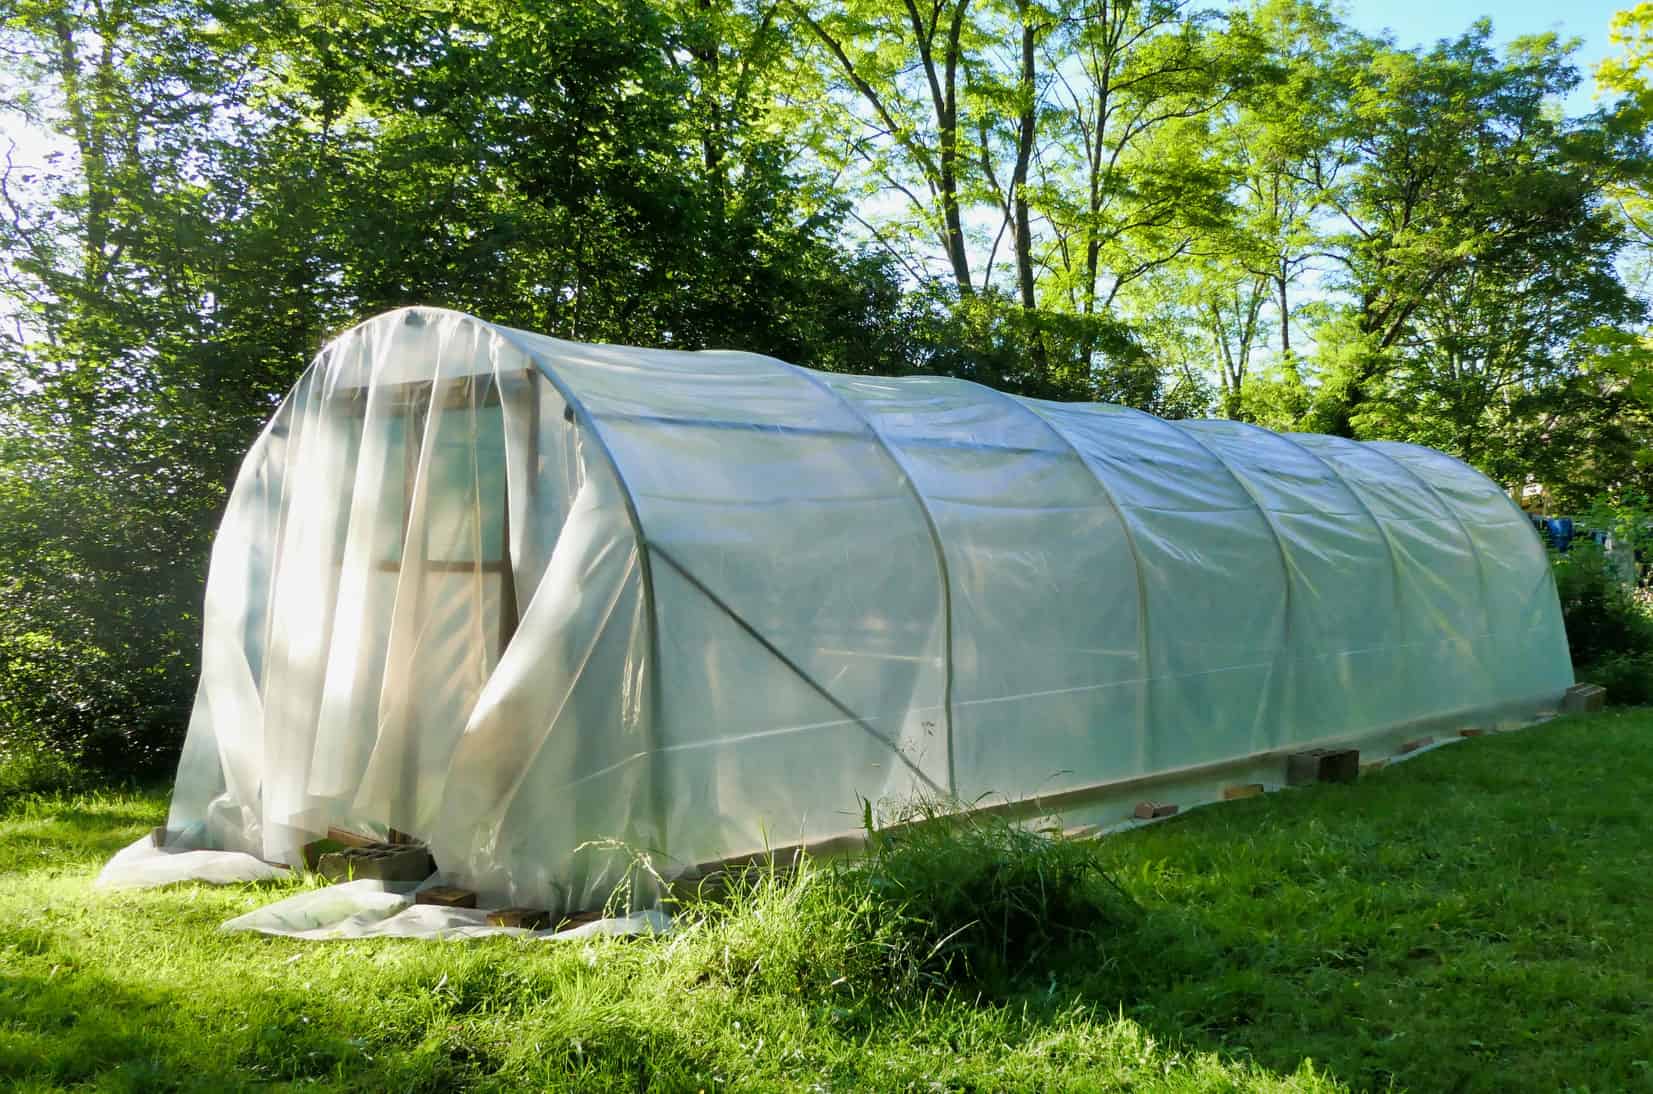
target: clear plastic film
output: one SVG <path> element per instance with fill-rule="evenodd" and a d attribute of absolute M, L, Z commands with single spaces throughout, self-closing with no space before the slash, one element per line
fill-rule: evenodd
<path fill-rule="evenodd" d="M 670 352 L 568 343 L 433 309 L 401 309 L 345 332 L 317 357 L 250 452 L 229 501 L 209 570 L 202 679 L 168 823 L 173 842 L 298 863 L 304 844 L 336 828 L 373 835 L 393 828 L 427 840 L 445 877 L 498 901 L 561 909 L 593 907 L 635 871 L 635 850 L 663 875 L 708 861 L 834 836 L 857 827 L 860 800 L 1026 798 L 1111 785 L 1477 710 L 1554 699 L 1573 679 L 1547 558 L 1525 519 L 1494 484 L 1450 457 L 1409 446 L 1277 434 L 1232 422 L 1166 422 L 1126 408 L 1023 400 L 956 379 L 829 376 L 751 354 Z"/>

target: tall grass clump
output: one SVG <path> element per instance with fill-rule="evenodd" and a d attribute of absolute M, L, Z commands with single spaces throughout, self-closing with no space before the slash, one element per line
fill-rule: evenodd
<path fill-rule="evenodd" d="M 855 883 L 862 885 L 885 910 L 898 914 L 909 944 L 931 970 L 949 978 L 1017 975 L 1055 953 L 1079 945 L 1106 950 L 1107 936 L 1127 927 L 1137 918 L 1137 905 L 1103 868 L 1095 841 L 1064 839 L 1056 832 L 1034 830 L 993 813 L 954 811 L 931 802 L 919 802 L 889 827 L 875 828 L 869 808 L 863 814 L 871 854 L 850 868 Z"/>
<path fill-rule="evenodd" d="M 1139 908 L 1102 866 L 1098 844 L 1035 831 L 995 815 L 962 812 L 929 802 L 910 807 L 894 823 L 875 825 L 870 805 L 864 811 L 867 853 L 854 858 L 826 861 L 802 856 L 725 875 L 710 889 L 684 896 L 677 909 L 681 947 L 699 954 L 688 962 L 698 981 L 714 979 L 735 988 L 854 997 L 969 986 L 976 990 L 1009 990 L 1020 976 L 1070 948 L 1085 946 L 1089 967 L 1106 958 L 1111 940 L 1137 923 Z"/>

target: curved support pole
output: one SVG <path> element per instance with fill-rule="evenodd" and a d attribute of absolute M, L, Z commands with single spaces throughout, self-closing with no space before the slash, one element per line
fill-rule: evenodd
<path fill-rule="evenodd" d="M 1119 521 L 1132 562 L 1137 589 L 1138 609 L 1138 656 L 1145 692 L 1138 706 L 1137 747 L 1138 769 L 1147 770 L 1147 723 L 1149 704 L 1146 689 L 1154 678 L 1149 639 L 1149 617 L 1145 578 L 1140 551 L 1130 520 L 1126 517 L 1114 493 L 1097 471 L 1067 436 L 1042 414 L 1026 403 L 996 389 L 969 380 L 961 380 L 1011 407 L 1014 412 L 1034 421 L 1072 455 L 1096 484 L 1099 492 Z"/>
<path fill-rule="evenodd" d="M 946 733 L 947 794 L 957 795 L 957 779 L 954 743 L 953 692 L 954 670 L 951 582 L 945 547 L 932 511 L 905 463 L 870 418 L 832 388 L 813 371 L 773 358 L 758 357 L 794 372 L 816 387 L 862 424 L 895 468 L 922 513 L 935 551 L 942 599 L 943 617 L 944 662 L 943 705 Z"/>
<path fill-rule="evenodd" d="M 1126 407 L 1129 413 L 1153 422 L 1174 433 L 1187 438 L 1204 451 L 1226 472 L 1236 485 L 1249 499 L 1267 527 L 1276 544 L 1282 570 L 1284 602 L 1282 617 L 1281 644 L 1273 659 L 1276 669 L 1291 648 L 1292 622 L 1295 601 L 1294 588 L 1296 583 L 1285 540 L 1277 524 L 1260 499 L 1215 448 L 1208 444 L 1194 431 L 1136 409 Z"/>
<path fill-rule="evenodd" d="M 1490 615 L 1488 611 L 1489 591 L 1482 552 L 1457 510 L 1431 482 L 1377 445 L 1368 443 L 1365 447 L 1396 467 L 1403 475 L 1420 485 L 1428 493 L 1434 497 L 1463 535 L 1475 562 L 1480 593 L 1479 603 L 1483 620 L 1484 635 L 1490 638 L 1492 631 Z"/>
<path fill-rule="evenodd" d="M 644 611 L 649 633 L 648 711 L 647 734 L 650 770 L 649 791 L 652 800 L 649 804 L 656 828 L 655 836 L 664 845 L 667 841 L 667 810 L 662 790 L 664 782 L 658 767 L 660 751 L 660 724 L 663 711 L 660 695 L 661 659 L 658 616 L 650 546 L 630 487 L 612 450 L 590 411 L 567 384 L 557 375 L 549 362 L 517 340 L 509 328 L 485 324 L 493 333 L 524 356 L 562 397 L 568 410 L 587 432 L 614 478 L 635 537 Z"/>
<path fill-rule="evenodd" d="M 1395 618 L 1404 624 L 1406 616 L 1401 609 L 1402 584 L 1401 571 L 1397 548 L 1388 530 L 1376 516 L 1358 489 L 1341 474 L 1333 464 L 1286 433 L 1275 433 L 1251 423 L 1239 423 L 1247 428 L 1280 440 L 1306 455 L 1325 468 L 1334 480 L 1338 482 L 1360 507 L 1378 533 L 1384 544 L 1390 560 L 1395 604 Z"/>
<path fill-rule="evenodd" d="M 660 663 L 659 626 L 651 560 L 656 555 L 716 604 L 727 616 L 812 689 L 871 736 L 891 749 L 933 792 L 944 793 L 897 746 L 777 648 L 665 550 L 648 539 L 627 480 L 593 414 L 556 373 L 552 364 L 513 338 L 509 329 L 489 325 L 493 331 L 531 360 L 564 399 L 571 413 L 587 430 L 613 474 L 639 547 L 639 562 L 645 609 L 650 629 L 650 654 L 655 669 L 650 675 L 650 756 L 659 756 L 658 730 L 661 707 L 659 692 Z M 658 794 L 661 780 L 655 779 L 653 788 L 662 836 L 664 832 L 664 805 Z"/>

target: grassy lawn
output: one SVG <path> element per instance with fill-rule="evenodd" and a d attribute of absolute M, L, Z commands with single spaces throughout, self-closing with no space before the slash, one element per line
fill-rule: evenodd
<path fill-rule="evenodd" d="M 716 922 L 656 941 L 578 943 L 305 942 L 215 933 L 219 922 L 278 896 L 291 885 L 104 895 L 88 886 L 102 860 L 163 818 L 161 794 L 115 794 L 0 802 L 0 1084 L 26 1089 L 222 1089 L 272 1083 L 370 1089 L 553 1088 L 1324 1090 L 1653 1090 L 1653 710 L 1558 721 L 1527 732 L 1468 740 L 1348 786 L 1326 786 L 1227 804 L 1101 842 L 1096 851 L 1145 911 L 1140 923 L 1083 950 L 1045 959 L 1014 984 L 892 993 L 833 968 L 832 923 L 789 917 L 785 891 Z"/>

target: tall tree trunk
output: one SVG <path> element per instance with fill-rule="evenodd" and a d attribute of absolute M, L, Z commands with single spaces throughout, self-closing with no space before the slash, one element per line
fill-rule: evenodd
<path fill-rule="evenodd" d="M 1031 20 L 1031 0 L 1018 0 L 1018 10 L 1022 22 L 1020 75 L 1018 88 L 1019 108 L 1017 153 L 1011 182 L 1014 205 L 1014 247 L 1021 304 L 1025 310 L 1032 311 L 1037 305 L 1032 256 L 1032 241 L 1029 206 L 1026 196 L 1026 185 L 1034 142 L 1036 118 L 1035 59 L 1036 29 Z"/>
<path fill-rule="evenodd" d="M 1280 271 L 1274 278 L 1278 299 L 1282 363 L 1289 373 L 1295 374 L 1296 370 L 1291 347 L 1290 317 L 1287 280 L 1285 264 L 1282 260 Z"/>
<path fill-rule="evenodd" d="M 1019 123 L 1016 159 L 1011 181 L 1014 213 L 1014 246 L 1020 302 L 1030 328 L 1028 332 L 1035 365 L 1042 376 L 1048 372 L 1049 362 L 1043 331 L 1037 322 L 1037 300 L 1032 254 L 1032 236 L 1026 186 L 1034 143 L 1036 120 L 1035 54 L 1036 32 L 1030 0 L 1017 0 L 1022 26 L 1019 90 Z"/>
<path fill-rule="evenodd" d="M 957 77 L 961 56 L 961 37 L 969 0 L 960 0 L 953 12 L 944 56 L 945 88 L 937 96 L 937 112 L 940 144 L 939 161 L 940 188 L 943 205 L 947 249 L 960 295 L 967 297 L 974 293 L 959 204 L 957 179 L 958 141 Z M 929 72 L 932 91 L 936 90 L 933 59 L 926 43 L 921 39 L 922 56 Z"/>
<path fill-rule="evenodd" d="M 723 166 L 725 138 L 720 98 L 722 91 L 719 81 L 720 47 L 717 35 L 710 30 L 715 0 L 699 0 L 698 8 L 704 23 L 699 40 L 689 48 L 700 69 L 698 74 L 699 92 L 705 113 L 701 138 L 704 168 L 711 202 L 714 223 L 720 230 L 726 219 L 726 173 Z"/>
<path fill-rule="evenodd" d="M 86 200 L 82 280 L 88 292 L 96 292 L 106 280 L 113 197 L 110 177 L 108 121 L 112 115 L 105 105 L 112 62 L 113 29 L 100 17 L 95 28 L 101 45 L 99 71 L 92 75 L 92 89 L 87 88 L 72 24 L 61 9 L 51 17 L 66 111 L 86 183 Z"/>

